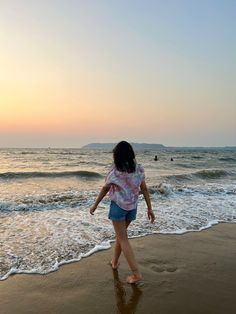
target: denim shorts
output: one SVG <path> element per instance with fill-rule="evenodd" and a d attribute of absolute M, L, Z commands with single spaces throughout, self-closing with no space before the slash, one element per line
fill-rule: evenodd
<path fill-rule="evenodd" d="M 138 208 L 131 210 L 125 210 L 121 208 L 113 201 L 111 201 L 110 208 L 108 216 L 109 219 L 113 221 L 123 221 L 128 220 L 126 221 L 131 221 L 136 219 L 137 209 Z"/>

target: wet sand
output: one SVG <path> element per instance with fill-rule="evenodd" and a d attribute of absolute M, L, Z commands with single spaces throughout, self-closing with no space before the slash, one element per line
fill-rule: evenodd
<path fill-rule="evenodd" d="M 200 232 L 193 232 L 182 235 L 154 235 L 130 240 L 135 251 L 144 280 L 138 285 L 127 285 L 124 280 L 129 273 L 128 267 L 123 257 L 118 272 L 112 270 L 108 263 L 111 258 L 111 250 L 99 252 L 79 262 L 62 266 L 58 271 L 45 275 L 11 275 L 7 280 L 0 282 L 0 314 L 55 313 L 97 313 L 102 314 L 111 313 L 182 314 L 201 314 L 236 313 L 236 224 L 221 224 Z"/>

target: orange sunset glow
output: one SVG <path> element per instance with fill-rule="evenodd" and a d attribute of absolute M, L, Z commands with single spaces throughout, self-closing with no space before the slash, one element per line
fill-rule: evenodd
<path fill-rule="evenodd" d="M 227 14 L 216 7 L 215 15 L 225 20 L 220 27 L 207 10 L 203 13 L 208 19 L 200 25 L 196 21 L 192 21 L 194 27 L 183 27 L 191 24 L 189 13 L 194 5 L 189 3 L 184 10 L 169 9 L 167 19 L 155 19 L 158 13 L 167 14 L 164 3 L 157 8 L 155 2 L 151 2 L 149 16 L 143 15 L 141 7 L 137 6 L 131 16 L 124 16 L 121 10 L 115 12 L 110 6 L 94 4 L 98 10 L 92 10 L 86 3 L 67 6 L 61 4 L 54 10 L 53 2 L 41 4 L 32 3 L 27 6 L 14 1 L 0 4 L 1 48 L 0 138 L 2 146 L 38 146 L 35 141 L 21 142 L 21 133 L 32 138 L 37 134 L 37 139 L 42 135 L 39 145 L 54 145 L 47 142 L 47 136 L 57 138 L 57 145 L 67 147 L 67 143 L 59 140 L 62 134 L 71 137 L 70 145 L 77 147 L 90 141 L 112 141 L 125 137 L 132 141 L 141 141 L 190 146 L 199 145 L 233 145 L 235 136 L 235 94 L 233 88 L 235 81 L 233 60 L 235 44 L 231 40 L 231 29 L 234 22 Z M 183 25 L 176 23 L 170 24 L 170 18 L 181 20 Z M 218 41 L 212 40 L 217 33 L 220 37 Z"/>

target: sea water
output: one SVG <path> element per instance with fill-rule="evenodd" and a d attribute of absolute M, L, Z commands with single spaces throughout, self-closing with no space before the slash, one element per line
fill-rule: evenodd
<path fill-rule="evenodd" d="M 93 204 L 106 175 L 112 165 L 112 155 L 110 151 L 74 149 L 0 149 L 0 280 L 6 279 L 11 273 L 39 273 L 44 274 L 56 270 L 60 265 L 78 260 L 98 250 L 109 248 L 115 236 L 112 226 L 107 217 L 109 200 L 106 196 L 93 216 L 89 215 L 89 207 Z M 137 162 L 144 165 L 146 177 L 156 218 L 155 224 L 151 224 L 147 218 L 146 205 L 141 194 L 139 198 L 139 202 L 137 220 L 129 226 L 129 237 L 137 237 L 157 233 L 180 234 L 191 231 L 200 231 L 220 222 L 236 223 L 236 152 L 226 148 L 225 150 L 201 149 L 178 149 L 155 151 L 137 151 Z M 155 154 L 159 160 L 154 161 Z"/>

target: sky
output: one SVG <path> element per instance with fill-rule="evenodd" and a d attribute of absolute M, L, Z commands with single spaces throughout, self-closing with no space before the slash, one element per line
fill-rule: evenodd
<path fill-rule="evenodd" d="M 91 142 L 116 142 L 124 139 L 132 142 L 161 143 L 168 146 L 225 146 L 236 145 L 236 39 L 235 35 L 236 23 L 236 1 L 232 0 L 113 0 L 20 0 L 0 0 L 0 147 L 78 147 Z"/>

